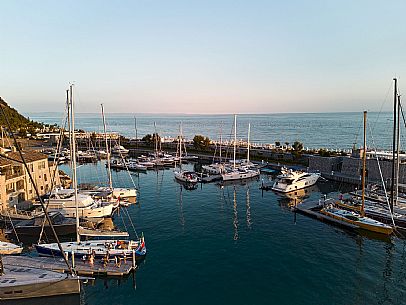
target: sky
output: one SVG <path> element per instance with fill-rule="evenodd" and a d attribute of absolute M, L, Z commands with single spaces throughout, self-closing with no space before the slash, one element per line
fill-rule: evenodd
<path fill-rule="evenodd" d="M 357 0 L 283 1 L 198 0 L 68 1 L 54 1 L 2 0 L 0 4 L 0 96 L 20 112 L 64 111 L 65 91 L 71 81 L 75 84 L 75 106 L 77 112 L 99 112 L 101 102 L 109 113 L 249 113 L 373 111 L 390 110 L 392 101 L 392 78 L 398 76 L 400 92 L 406 87 L 406 32 L 404 20 L 406 1 Z"/>

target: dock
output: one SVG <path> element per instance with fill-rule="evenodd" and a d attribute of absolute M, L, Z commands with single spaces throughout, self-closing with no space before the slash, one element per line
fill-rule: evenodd
<path fill-rule="evenodd" d="M 351 230 L 355 230 L 360 228 L 359 226 L 352 224 L 330 217 L 319 212 L 321 207 L 319 204 L 319 201 L 312 201 L 308 200 L 310 201 L 305 201 L 294 208 L 295 212 L 305 215 L 309 217 L 317 219 L 321 221 L 325 222 L 338 226 L 346 228 Z M 327 199 L 324 204 L 327 204 L 334 199 Z"/>
<path fill-rule="evenodd" d="M 74 261 L 74 268 L 78 275 L 89 276 L 97 275 L 112 276 L 125 276 L 137 269 L 137 265 L 132 262 L 134 261 L 130 258 L 125 261 L 122 259 L 119 267 L 115 265 L 114 260 L 110 260 L 105 267 L 101 260 L 95 260 L 93 266 L 87 261 L 83 261 L 76 258 Z M 68 273 L 68 268 L 62 257 L 40 257 L 18 256 L 3 256 L 3 264 L 15 267 L 29 267 L 53 271 L 64 273 Z"/>

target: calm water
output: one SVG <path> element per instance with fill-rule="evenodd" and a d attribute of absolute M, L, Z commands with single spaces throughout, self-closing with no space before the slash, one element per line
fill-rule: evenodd
<path fill-rule="evenodd" d="M 362 144 L 362 125 L 363 113 L 315 113 L 289 114 L 239 115 L 237 125 L 238 139 L 247 139 L 248 123 L 251 122 L 251 141 L 258 144 L 272 143 L 276 141 L 292 143 L 297 140 L 301 141 L 307 148 L 350 149 L 355 142 L 358 146 Z M 212 139 L 219 139 L 220 131 L 226 140 L 231 138 L 233 123 L 233 115 L 137 115 L 137 128 L 138 138 L 155 132 L 154 123 L 155 121 L 159 135 L 175 137 L 179 132 L 179 123 L 182 122 L 185 136 L 191 140 L 195 134 L 201 134 Z M 391 147 L 392 113 L 368 113 L 369 124 L 368 139 L 369 146 L 381 149 L 387 149 Z M 128 137 L 135 137 L 135 122 L 133 114 L 107 114 L 106 117 L 109 131 L 117 132 Z M 102 120 L 100 114 L 76 114 L 76 126 L 82 130 L 99 132 L 103 130 Z M 45 123 L 62 125 L 63 113 L 32 113 L 27 115 L 32 119 Z"/>
<path fill-rule="evenodd" d="M 144 232 L 149 253 L 134 277 L 118 280 L 97 279 L 93 286 L 86 286 L 82 298 L 82 304 L 94 305 L 131 304 L 231 304 L 235 305 L 256 304 L 405 304 L 406 282 L 406 242 L 400 239 L 380 240 L 365 236 L 360 236 L 306 217 L 292 213 L 288 207 L 289 200 L 270 192 L 261 193 L 259 189 L 260 181 L 252 181 L 246 184 L 228 185 L 222 188 L 215 184 L 207 184 L 192 191 L 185 190 L 174 180 L 172 169 L 130 176 L 125 171 L 113 172 L 113 178 L 116 184 L 130 186 L 134 183 L 139 189 L 138 204 L 127 209 L 139 233 Z M 79 168 L 79 179 L 83 182 L 107 182 L 103 166 L 84 165 Z M 319 199 L 322 192 L 333 196 L 336 187 L 322 182 L 309 194 L 310 198 Z M 124 229 L 125 212 L 115 217 L 115 222 Z M 130 230 L 129 222 L 125 221 L 126 226 Z M 264 175 L 260 179 L 269 179 Z"/>

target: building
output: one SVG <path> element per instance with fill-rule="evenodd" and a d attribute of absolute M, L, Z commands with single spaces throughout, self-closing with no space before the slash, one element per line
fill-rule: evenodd
<path fill-rule="evenodd" d="M 353 152 L 352 156 L 339 156 L 325 157 L 314 155 L 309 156 L 309 165 L 308 169 L 311 171 L 318 171 L 322 173 L 324 177 L 328 179 L 357 184 L 361 183 L 362 167 L 362 160 L 360 157 L 362 151 Z M 388 188 L 391 185 L 392 171 L 392 154 L 377 152 L 367 152 L 366 169 L 366 175 L 367 183 L 382 184 L 383 180 Z M 399 184 L 406 184 L 406 159 L 402 156 L 400 156 L 399 173 Z"/>
<path fill-rule="evenodd" d="M 30 180 L 29 176 L 18 152 L 10 152 L 5 155 L 0 155 L 0 209 L 6 209 L 14 206 L 21 202 L 31 200 L 37 197 L 34 187 Z M 47 155 L 33 151 L 27 151 L 22 153 L 30 173 L 38 189 L 40 195 L 44 195 L 51 190 L 53 186 L 61 184 L 59 174 L 56 166 L 49 163 Z"/>

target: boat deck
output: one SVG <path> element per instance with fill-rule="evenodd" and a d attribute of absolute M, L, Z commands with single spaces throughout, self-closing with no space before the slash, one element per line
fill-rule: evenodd
<path fill-rule="evenodd" d="M 296 207 L 295 206 L 295 211 L 301 214 L 329 223 L 342 227 L 353 230 L 359 229 L 359 226 L 352 224 L 339 220 L 333 218 L 323 214 L 319 212 L 320 208 L 319 201 L 315 201 L 307 200 L 309 201 L 305 201 Z M 327 199 L 325 204 L 328 204 L 328 202 L 334 199 Z"/>
<path fill-rule="evenodd" d="M 122 259 L 120 267 L 116 266 L 114 260 L 110 260 L 106 266 L 104 266 L 102 261 L 98 259 L 95 260 L 93 265 L 90 265 L 88 261 L 83 261 L 76 258 L 75 261 L 75 269 L 78 275 L 88 275 L 123 276 L 128 274 L 136 270 L 137 266 L 133 264 L 131 257 L 125 261 Z M 29 267 L 61 272 L 67 272 L 68 269 L 63 259 L 59 257 L 51 258 L 53 257 L 39 257 L 17 256 L 3 256 L 3 264 L 16 267 Z"/>

